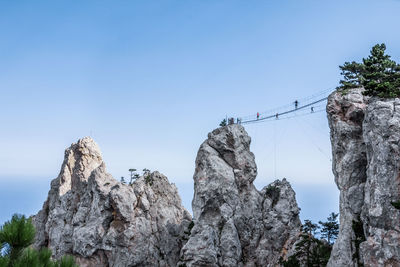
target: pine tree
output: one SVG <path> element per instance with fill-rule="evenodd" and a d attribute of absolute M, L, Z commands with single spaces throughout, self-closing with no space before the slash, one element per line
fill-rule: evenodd
<path fill-rule="evenodd" d="M 358 88 L 362 86 L 363 80 L 363 74 L 365 70 L 364 65 L 354 61 L 352 62 L 345 62 L 343 66 L 338 66 L 341 70 L 341 75 L 343 75 L 344 80 L 340 80 L 340 84 L 342 84 L 337 88 L 340 89 L 345 89 Z"/>
<path fill-rule="evenodd" d="M 311 261 L 311 265 L 308 266 L 319 267 L 326 266 L 329 260 L 332 248 L 332 247 L 329 243 L 324 240 L 320 240 L 316 239 L 313 241 L 315 241 L 312 247 L 311 258 L 310 263 Z"/>
<path fill-rule="evenodd" d="M 22 215 L 13 215 L 11 220 L 5 223 L 4 225 L 0 227 L 0 246 L 1 250 L 0 257 L 0 267 L 75 267 L 79 267 L 71 256 L 65 256 L 56 262 L 51 259 L 52 252 L 48 249 L 44 248 L 38 251 L 30 247 L 34 241 L 35 233 L 35 229 L 30 219 Z"/>
<path fill-rule="evenodd" d="M 396 61 L 391 60 L 389 55 L 385 54 L 386 47 L 384 43 L 373 46 L 368 57 L 363 59 L 363 63 L 351 62 L 345 62 L 343 66 L 338 66 L 341 70 L 341 75 L 343 75 L 343 80 L 340 80 L 340 86 L 336 88 L 339 90 L 344 89 L 348 89 L 360 87 L 364 87 L 365 89 L 364 95 L 373 96 L 377 96 L 383 98 L 391 98 L 400 96 L 400 65 L 395 62 Z"/>
<path fill-rule="evenodd" d="M 11 221 L 6 222 L 0 229 L 0 243 L 1 243 L 5 253 L 9 258 L 11 262 L 15 261 L 21 254 L 24 249 L 32 244 L 34 240 L 35 234 L 35 229 L 32 223 L 30 218 L 28 219 L 23 215 L 18 215 L 16 214 L 12 216 Z"/>
<path fill-rule="evenodd" d="M 327 222 L 318 221 L 321 226 L 321 237 L 326 239 L 329 244 L 333 244 L 337 237 L 339 232 L 339 224 L 337 220 L 339 214 L 332 212 L 328 218 L 327 217 Z"/>
<path fill-rule="evenodd" d="M 136 174 L 135 176 L 136 169 L 132 168 L 130 170 L 129 168 L 130 176 L 130 180 L 129 184 L 132 185 L 134 179 L 136 179 Z"/>
<path fill-rule="evenodd" d="M 147 185 L 148 183 L 151 186 L 153 184 L 153 180 L 151 176 L 151 172 L 150 169 L 144 168 L 143 171 L 143 176 Z"/>
<path fill-rule="evenodd" d="M 332 243 L 337 237 L 339 225 L 337 221 L 338 214 L 331 213 L 326 223 L 320 222 L 318 223 L 322 225 L 321 236 L 328 240 L 315 238 L 320 227 L 309 220 L 306 219 L 302 227 L 302 232 L 298 240 L 295 245 L 294 254 L 289 257 L 286 261 L 280 260 L 280 264 L 284 267 L 298 267 L 302 266 L 311 267 L 319 267 L 326 266 L 329 260 L 332 248 Z"/>
<path fill-rule="evenodd" d="M 293 255 L 289 257 L 288 258 L 286 261 L 283 261 L 281 258 L 279 262 L 281 266 L 286 267 L 301 267 L 300 262 L 296 257 L 297 256 Z"/>
<path fill-rule="evenodd" d="M 385 44 L 378 44 L 373 47 L 371 51 L 371 55 L 367 58 L 362 60 L 365 67 L 364 80 L 363 84 L 366 90 L 365 93 L 366 95 L 377 96 L 385 98 L 390 98 L 395 97 L 400 95 L 400 67 L 395 61 L 391 60 L 389 55 L 385 54 L 386 47 Z"/>
<path fill-rule="evenodd" d="M 313 258 L 313 250 L 316 244 L 317 244 L 317 239 L 313 236 L 315 236 L 319 227 L 318 225 L 313 223 L 309 220 L 305 220 L 303 225 L 302 228 L 302 232 L 300 236 L 300 240 L 295 246 L 295 257 L 301 261 L 306 265 L 304 266 L 312 266 Z"/>

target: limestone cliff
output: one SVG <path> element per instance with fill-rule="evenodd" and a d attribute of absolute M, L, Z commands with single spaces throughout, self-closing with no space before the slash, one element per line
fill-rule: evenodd
<path fill-rule="evenodd" d="M 208 135 L 208 139 L 201 145 L 197 155 L 195 172 L 194 176 L 195 190 L 192 206 L 194 215 L 194 227 L 191 231 L 190 238 L 182 250 L 182 264 L 189 266 L 275 266 L 281 256 L 285 256 L 287 250 L 294 242 L 300 230 L 299 210 L 295 198 L 295 194 L 290 185 L 285 179 L 281 181 L 277 180 L 259 192 L 252 184 L 258 173 L 253 154 L 250 150 L 250 138 L 241 125 L 231 125 L 216 129 Z"/>
<path fill-rule="evenodd" d="M 140 177 L 132 186 L 120 183 L 107 173 L 98 147 L 92 139 L 84 137 L 65 151 L 65 157 L 59 176 L 52 181 L 47 201 L 43 204 L 43 209 L 33 218 L 37 231 L 35 246 L 50 248 L 56 258 L 66 254 L 73 254 L 81 266 L 175 266 L 179 258 L 180 249 L 187 238 L 186 230 L 191 221 L 191 216 L 182 206 L 176 187 L 168 182 L 168 178 L 157 172 L 151 173 L 149 177 Z"/>
<path fill-rule="evenodd" d="M 400 212 L 391 204 L 400 200 L 400 99 L 391 99 L 367 98 L 362 95 L 362 89 L 354 89 L 345 94 L 336 91 L 329 97 L 327 106 L 328 118 L 331 130 L 331 136 L 333 159 L 333 169 L 335 180 L 340 191 L 340 232 L 333 249 L 328 266 L 372 266 L 400 266 Z"/>

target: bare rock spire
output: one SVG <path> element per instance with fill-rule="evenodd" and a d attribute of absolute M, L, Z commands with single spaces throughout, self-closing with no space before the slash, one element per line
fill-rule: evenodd
<path fill-rule="evenodd" d="M 136 180 L 132 186 L 120 183 L 107 173 L 98 146 L 91 138 L 85 137 L 66 150 L 64 159 L 59 176 L 52 181 L 48 197 L 41 210 L 34 218 L 37 234 L 35 242 L 35 247 L 47 247 L 52 250 L 54 257 L 58 258 L 66 254 L 72 254 L 81 266 L 175 266 L 179 259 L 180 249 L 186 241 L 186 231 L 191 221 L 191 215 L 183 208 L 176 186 L 169 183 L 168 178 L 156 171 Z"/>
<path fill-rule="evenodd" d="M 191 232 L 190 238 L 182 250 L 182 263 L 191 266 L 274 266 L 278 263 L 279 258 L 285 254 L 290 244 L 292 244 L 300 230 L 299 209 L 296 202 L 294 192 L 286 180 L 276 181 L 259 192 L 252 183 L 256 177 L 257 171 L 254 155 L 250 150 L 250 138 L 242 126 L 238 125 L 229 125 L 215 130 L 208 135 L 208 139 L 201 145 L 196 158 L 196 167 L 194 177 L 195 189 L 194 198 L 192 204 L 194 216 L 194 227 Z"/>
<path fill-rule="evenodd" d="M 92 138 L 88 137 L 84 137 L 76 143 L 72 144 L 69 148 L 65 150 L 65 155 L 63 164 L 58 178 L 59 186 L 59 195 L 62 196 L 63 195 L 72 189 L 79 189 L 82 182 L 87 182 L 90 175 L 93 171 L 103 163 L 101 153 L 99 148 Z"/>

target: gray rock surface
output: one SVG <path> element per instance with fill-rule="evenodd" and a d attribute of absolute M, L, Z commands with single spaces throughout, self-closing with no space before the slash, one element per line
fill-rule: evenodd
<path fill-rule="evenodd" d="M 329 96 L 327 107 L 328 119 L 331 132 L 331 136 L 333 163 L 333 172 L 335 177 L 335 181 L 340 191 L 340 230 L 339 235 L 333 247 L 330 260 L 328 266 L 355 266 L 356 261 L 352 255 L 357 251 L 354 243 L 355 237 L 352 225 L 354 221 L 359 221 L 364 199 L 364 186 L 367 178 L 366 173 L 367 159 L 362 127 L 363 123 L 366 106 L 365 98 L 362 94 L 362 89 L 351 90 L 351 91 L 344 95 L 339 92 L 335 92 Z"/>
<path fill-rule="evenodd" d="M 400 266 L 400 211 L 394 208 L 391 203 L 400 200 L 400 171 L 400 99 L 381 100 L 377 98 L 367 98 L 362 96 L 360 88 L 343 95 L 339 92 L 335 92 L 329 97 L 327 107 L 328 117 L 331 130 L 331 136 L 333 159 L 333 170 L 336 182 L 340 191 L 340 231 L 338 239 L 334 246 L 328 266 L 381 266 Z M 354 240 L 362 241 L 359 245 Z M 357 227 L 358 220 L 359 230 L 354 231 Z"/>
<path fill-rule="evenodd" d="M 195 190 L 192 206 L 194 215 L 194 225 L 188 241 L 181 251 L 182 260 L 180 264 L 187 266 L 275 266 L 281 256 L 284 258 L 299 234 L 301 223 L 299 219 L 299 210 L 295 198 L 295 194 L 290 185 L 285 179 L 275 181 L 260 192 L 254 187 L 253 182 L 257 174 L 257 169 L 253 154 L 250 150 L 250 138 L 241 125 L 229 125 L 215 130 L 208 135 L 208 139 L 201 145 L 196 158 L 196 167 L 194 176 Z"/>
<path fill-rule="evenodd" d="M 400 211 L 394 208 L 391 202 L 396 202 L 400 200 L 400 100 L 396 99 L 385 100 L 371 99 L 368 104 L 363 125 L 363 134 L 366 145 L 368 163 L 367 170 L 367 180 L 365 186 L 364 204 L 361 217 L 363 224 L 366 237 L 366 242 L 361 243 L 360 250 L 365 266 L 400 266 Z"/>
<path fill-rule="evenodd" d="M 41 210 L 34 218 L 34 223 L 37 229 L 37 234 L 35 242 L 35 247 L 48 247 L 53 251 L 53 255 L 57 258 L 65 254 L 73 254 L 81 266 L 175 266 L 179 259 L 180 250 L 186 241 L 187 237 L 185 233 L 191 221 L 191 216 L 183 207 L 175 185 L 169 183 L 165 176 L 157 172 L 151 173 L 149 177 L 139 177 L 132 186 L 120 183 L 107 173 L 97 144 L 90 138 L 86 137 L 80 140 L 65 151 L 65 157 L 59 176 L 52 181 L 48 197 Z"/>

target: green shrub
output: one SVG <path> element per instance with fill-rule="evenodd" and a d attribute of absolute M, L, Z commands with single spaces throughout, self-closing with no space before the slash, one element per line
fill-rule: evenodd
<path fill-rule="evenodd" d="M 400 201 L 394 201 L 396 202 L 391 202 L 391 205 L 395 208 L 399 210 L 400 208 Z"/>

